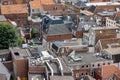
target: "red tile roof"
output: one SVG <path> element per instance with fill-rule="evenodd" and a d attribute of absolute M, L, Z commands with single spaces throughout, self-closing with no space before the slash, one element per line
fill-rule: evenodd
<path fill-rule="evenodd" d="M 7 14 L 17 14 L 24 13 L 28 13 L 27 9 L 26 4 L 16 4 L 12 5 L 2 5 L 1 8 L 1 14 L 4 14 L 2 15 Z"/>
<path fill-rule="evenodd" d="M 101 70 L 101 74 L 102 78 L 112 78 L 113 77 L 113 73 L 117 71 L 119 69 L 114 65 L 108 65 L 106 66 L 102 66 Z"/>
<path fill-rule="evenodd" d="M 41 5 L 44 4 L 54 4 L 54 1 L 52 0 L 32 0 L 34 1 L 30 1 L 30 5 L 31 9 L 37 9 L 41 8 Z"/>

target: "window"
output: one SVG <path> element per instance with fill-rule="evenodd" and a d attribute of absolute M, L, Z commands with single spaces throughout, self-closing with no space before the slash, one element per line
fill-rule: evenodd
<path fill-rule="evenodd" d="M 98 68 L 100 65 L 101 64 L 98 64 Z"/>
<path fill-rule="evenodd" d="M 94 64 L 91 66 L 94 67 Z"/>
<path fill-rule="evenodd" d="M 82 68 L 84 68 L 84 65 L 82 65 Z"/>
<path fill-rule="evenodd" d="M 32 9 L 32 12 L 34 12 L 34 9 Z"/>
<path fill-rule="evenodd" d="M 88 75 L 87 71 L 86 74 L 87 75 Z"/>
<path fill-rule="evenodd" d="M 80 74 L 83 76 L 84 74 L 85 73 Z"/>
<path fill-rule="evenodd" d="M 86 65 L 86 68 L 88 68 L 88 65 Z"/>
<path fill-rule="evenodd" d="M 105 63 L 102 64 L 105 65 Z"/>
<path fill-rule="evenodd" d="M 109 61 L 108 64 L 109 65 L 110 65 Z"/>

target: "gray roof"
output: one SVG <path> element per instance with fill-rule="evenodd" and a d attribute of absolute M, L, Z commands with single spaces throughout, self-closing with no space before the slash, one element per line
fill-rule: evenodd
<path fill-rule="evenodd" d="M 46 34 L 49 35 L 60 35 L 67 34 L 71 34 L 68 28 L 66 28 L 65 24 L 53 24 L 55 25 L 50 25 L 48 29 L 46 30 Z"/>
<path fill-rule="evenodd" d="M 0 15 L 0 21 L 7 21 L 7 20 L 4 15 Z"/>
<path fill-rule="evenodd" d="M 106 59 L 99 56 L 100 57 L 96 56 L 95 57 L 95 53 L 76 53 L 74 54 L 78 57 L 81 56 L 82 58 L 82 60 L 80 61 L 74 61 L 68 57 L 71 57 L 69 56 L 65 57 L 67 56 L 63 56 L 63 58 L 66 64 L 70 66 L 78 65 L 83 64 L 89 64 L 99 62 L 103 61 L 102 62 L 106 61 L 110 61 L 112 59 Z"/>
<path fill-rule="evenodd" d="M 113 11 L 105 11 L 97 13 L 98 15 L 103 16 L 111 16 L 115 14 L 117 12 Z"/>
<path fill-rule="evenodd" d="M 96 22 L 93 21 L 89 22 L 79 23 L 77 30 L 78 31 L 79 31 L 86 30 L 84 31 L 91 29 L 89 28 L 97 26 Z"/>
<path fill-rule="evenodd" d="M 10 74 L 7 68 L 0 62 L 0 74 L 5 74 L 5 75 L 7 78 L 7 80 L 10 80 Z"/>
<path fill-rule="evenodd" d="M 74 80 L 72 76 L 50 76 L 50 80 Z"/>
<path fill-rule="evenodd" d="M 0 80 L 6 80 L 6 75 L 4 74 L 0 74 Z"/>

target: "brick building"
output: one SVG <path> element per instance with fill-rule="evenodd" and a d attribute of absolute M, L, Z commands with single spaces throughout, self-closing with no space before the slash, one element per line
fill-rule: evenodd
<path fill-rule="evenodd" d="M 42 5 L 41 14 L 47 14 L 45 13 L 49 14 L 48 13 L 51 15 L 55 16 L 59 16 L 63 15 L 64 7 L 62 4 L 44 4 Z"/>
<path fill-rule="evenodd" d="M 1 8 L 1 14 L 5 16 L 6 18 L 16 22 L 17 26 L 21 26 L 27 24 L 28 20 L 28 13 L 26 4 L 15 4 L 13 5 L 2 5 Z"/>
<path fill-rule="evenodd" d="M 11 72 L 12 72 L 13 68 L 12 63 L 12 59 L 10 54 L 10 50 L 6 49 L 4 50 L 0 50 L 0 62 L 2 62 L 7 69 Z"/>
<path fill-rule="evenodd" d="M 1 4 L 5 5 L 18 4 L 24 4 L 28 3 L 29 0 L 1 0 Z"/>
<path fill-rule="evenodd" d="M 113 75 L 116 71 L 120 70 L 114 65 L 109 65 L 107 66 L 103 66 L 100 68 L 99 69 L 95 69 L 94 74 L 95 79 L 97 80 L 114 80 L 116 78 L 113 79 Z"/>
<path fill-rule="evenodd" d="M 52 42 L 51 48 L 50 48 L 56 55 L 60 56 L 67 55 L 73 50 L 77 51 L 78 52 L 88 52 L 89 48 L 88 50 L 87 46 L 81 44 L 80 41 L 82 40 L 77 39 L 79 40 L 75 39 L 77 40 L 74 40 L 74 37 L 72 42 L 72 38 L 71 40 L 69 39 L 70 40 L 60 41 L 56 41 Z"/>
<path fill-rule="evenodd" d="M 110 39 L 102 39 L 98 40 L 98 41 L 95 46 L 95 52 L 100 52 L 105 49 L 110 48 L 115 48 L 120 47 L 119 43 L 120 45 L 120 38 L 112 38 Z"/>
<path fill-rule="evenodd" d="M 48 28 L 47 26 L 45 30 L 44 28 L 43 35 L 43 46 L 51 46 L 50 45 L 50 43 L 49 42 L 57 40 L 61 40 L 70 39 L 72 38 L 72 35 L 68 28 L 67 29 L 65 24 L 53 24 L 54 25 L 50 25 Z M 52 22 L 54 21 L 49 21 Z M 57 22 L 59 22 L 58 20 Z M 49 45 L 47 45 L 47 44 L 48 44 Z"/>
<path fill-rule="evenodd" d="M 92 3 L 97 2 L 108 2 L 112 0 L 90 0 L 88 1 Z"/>
<path fill-rule="evenodd" d="M 114 71 L 113 78 L 115 80 L 120 80 L 120 70 L 119 70 L 115 72 Z"/>
<path fill-rule="evenodd" d="M 62 57 L 65 62 L 66 63 L 68 67 L 70 67 L 73 72 L 74 76 L 73 74 L 74 79 L 78 79 L 83 77 L 87 75 L 89 75 L 93 76 L 94 69 L 100 68 L 102 65 L 108 65 L 113 63 L 114 62 L 110 59 L 107 59 L 106 57 L 106 59 L 99 56 L 99 54 L 91 53 L 84 53 L 74 52 L 73 50 L 73 52 L 68 55 L 69 56 L 64 56 Z"/>
<path fill-rule="evenodd" d="M 27 80 L 28 78 L 28 60 L 25 58 L 29 56 L 26 50 L 25 49 L 15 48 L 10 48 L 11 54 L 12 54 L 13 66 L 13 75 L 15 80 L 16 80 L 18 76 L 21 80 L 22 79 Z"/>
<path fill-rule="evenodd" d="M 104 39 L 117 38 L 117 34 L 119 29 L 118 27 L 94 27 L 90 29 L 89 32 L 89 39 L 88 37 L 89 41 L 89 45 L 95 45 L 99 39 Z"/>
<path fill-rule="evenodd" d="M 53 0 L 32 0 L 29 2 L 30 8 L 30 15 L 32 16 L 36 15 L 40 15 L 42 6 L 44 4 L 54 4 Z"/>

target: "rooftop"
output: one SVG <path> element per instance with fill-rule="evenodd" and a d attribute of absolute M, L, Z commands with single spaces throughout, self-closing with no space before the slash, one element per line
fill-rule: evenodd
<path fill-rule="evenodd" d="M 96 30 L 102 30 L 109 29 L 107 30 L 112 29 L 119 29 L 119 27 L 114 27 L 110 26 L 108 27 L 94 27 L 91 29 Z"/>
<path fill-rule="evenodd" d="M 0 21 L 7 21 L 7 20 L 4 15 L 0 15 Z"/>
<path fill-rule="evenodd" d="M 103 50 L 109 54 L 114 55 L 120 54 L 120 47 L 115 47 L 117 48 L 108 48 Z"/>
<path fill-rule="evenodd" d="M 56 41 L 52 43 L 54 44 L 58 47 L 86 47 L 86 46 L 81 44 L 81 40 L 80 39 L 76 40 L 78 39 L 72 41 L 72 40 L 59 41 Z"/>
<path fill-rule="evenodd" d="M 0 74 L 4 74 L 6 76 L 7 80 L 10 80 L 10 74 L 7 68 L 0 62 Z M 0 79 L 0 80 L 4 80 L 2 79 Z"/>
<path fill-rule="evenodd" d="M 24 13 L 28 13 L 26 4 L 15 4 L 13 5 L 2 5 L 1 8 L 1 14 L 4 14 L 2 15 L 7 14 L 17 14 Z"/>
<path fill-rule="evenodd" d="M 44 11 L 50 11 L 55 10 L 55 11 L 59 10 L 63 10 L 64 8 L 62 4 L 43 4 L 42 7 Z"/>
<path fill-rule="evenodd" d="M 101 70 L 102 68 L 101 72 L 101 76 L 104 78 L 112 78 L 113 77 L 113 73 L 117 71 L 119 69 L 114 65 L 109 65 L 105 66 L 102 66 Z"/>
<path fill-rule="evenodd" d="M 7 54 L 11 53 L 10 52 L 10 50 L 6 49 L 2 50 L 0 50 L 0 55 Z"/>
<path fill-rule="evenodd" d="M 65 24 L 53 24 L 55 25 L 50 25 L 49 28 L 44 32 L 48 35 L 60 35 L 67 34 L 71 34 L 71 33 L 68 28 L 67 29 Z"/>
<path fill-rule="evenodd" d="M 96 53 L 82 53 L 72 52 L 71 54 L 66 57 L 67 56 L 63 56 L 63 60 L 64 59 L 66 64 L 71 66 L 83 64 L 89 64 L 103 61 L 103 62 L 107 60 L 109 61 L 111 59 L 106 59 L 96 55 L 98 54 Z M 71 58 L 75 58 L 75 60 L 73 59 Z"/>
<path fill-rule="evenodd" d="M 4 74 L 0 74 L 0 80 L 6 80 L 6 75 Z"/>
<path fill-rule="evenodd" d="M 96 6 L 107 5 L 120 5 L 120 3 L 118 2 L 98 2 L 100 3 L 96 2 L 97 3 L 93 2 L 95 3 L 86 3 L 87 6 L 94 6 L 92 5 Z"/>
<path fill-rule="evenodd" d="M 41 5 L 44 4 L 53 4 L 54 3 L 53 0 L 32 0 L 34 1 L 30 1 L 30 5 L 31 9 L 38 9 L 42 7 Z"/>
<path fill-rule="evenodd" d="M 14 56 L 18 59 L 23 59 L 27 57 L 31 56 L 31 55 L 28 50 L 29 49 L 24 49 L 17 47 L 13 47 L 15 48 L 10 48 L 10 49 Z"/>
<path fill-rule="evenodd" d="M 113 11 L 105 11 L 97 13 L 98 15 L 103 16 L 112 16 L 117 12 Z"/>
<path fill-rule="evenodd" d="M 39 0 L 33 0 L 35 1 L 30 1 L 30 8 L 33 9 L 37 9 L 41 8 L 41 5 Z"/>
<path fill-rule="evenodd" d="M 38 74 L 29 74 L 29 80 L 44 80 L 45 78 L 45 76 Z"/>
<path fill-rule="evenodd" d="M 71 76 L 50 76 L 50 80 L 73 80 L 75 79 Z"/>

